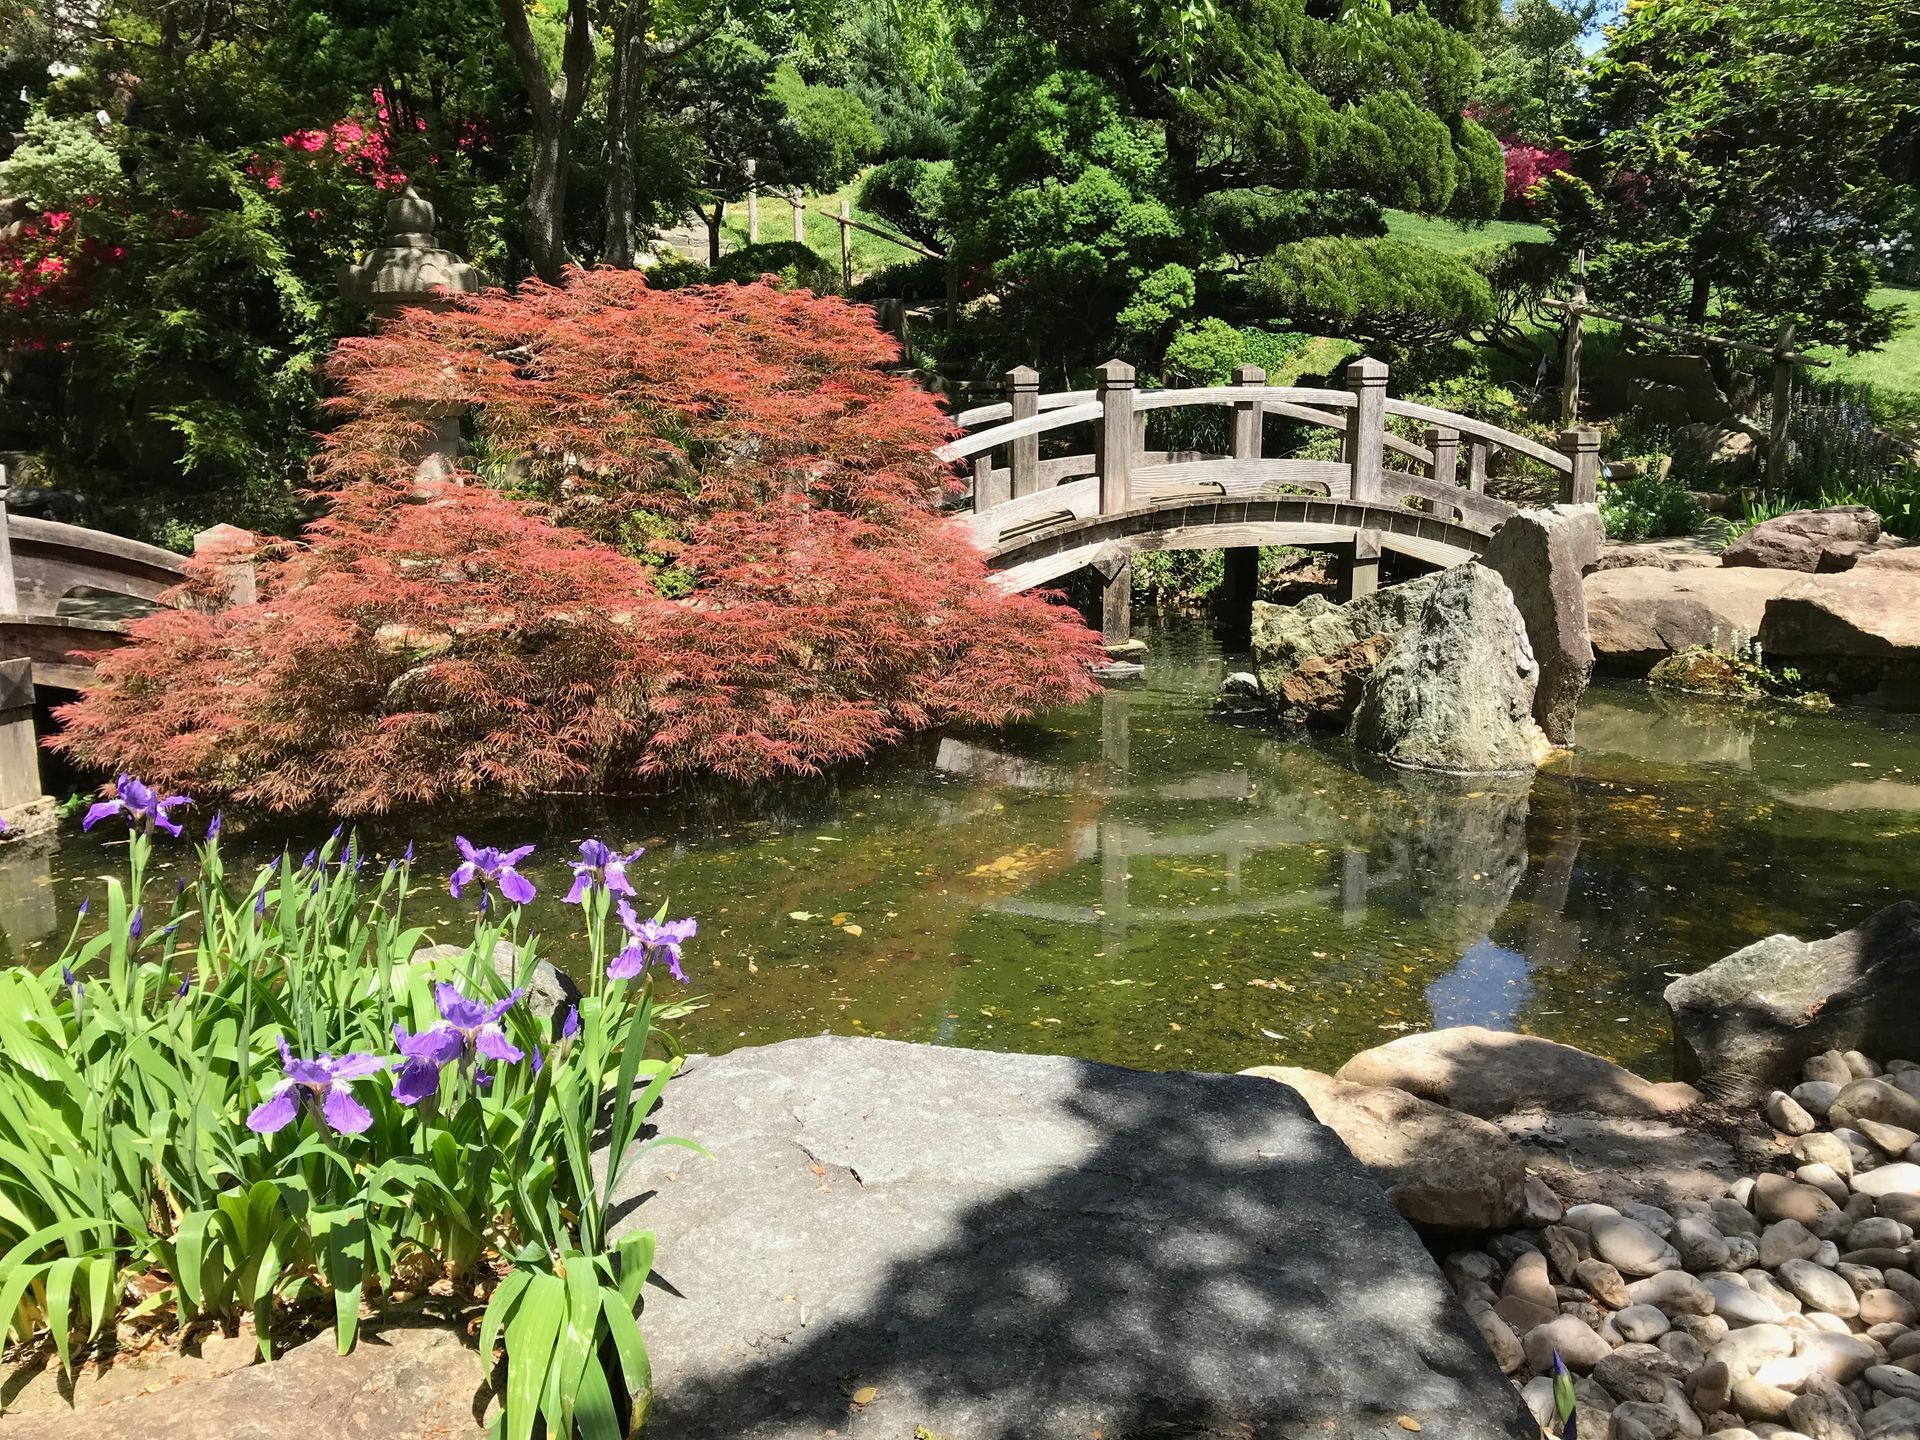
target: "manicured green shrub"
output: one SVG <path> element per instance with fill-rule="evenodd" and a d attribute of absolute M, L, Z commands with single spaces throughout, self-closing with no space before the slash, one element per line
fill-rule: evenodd
<path fill-rule="evenodd" d="M 849 294 L 852 299 L 868 301 L 884 298 L 897 298 L 909 301 L 927 301 L 941 299 L 945 292 L 946 265 L 943 261 L 921 257 L 895 262 L 858 278 Z"/>
<path fill-rule="evenodd" d="M 1253 326 L 1234 327 L 1217 318 L 1210 317 L 1182 328 L 1168 347 L 1162 368 L 1168 384 L 1214 385 L 1227 383 L 1238 365 L 1259 365 L 1272 378 L 1310 343 L 1310 337 L 1296 332 L 1267 330 Z"/>
<path fill-rule="evenodd" d="M 786 289 L 806 289 L 822 295 L 838 293 L 842 287 L 839 268 L 803 243 L 787 240 L 746 246 L 724 255 L 718 263 L 709 267 L 702 283 L 720 284 L 725 283 L 750 284 L 765 275 L 773 275 Z"/>
<path fill-rule="evenodd" d="M 952 167 L 950 162 L 899 157 L 874 168 L 864 179 L 858 197 L 859 207 L 878 220 L 930 248 L 945 250 L 949 235 L 944 216 L 945 193 Z"/>
<path fill-rule="evenodd" d="M 1195 211 L 1222 250 L 1245 259 L 1266 254 L 1281 245 L 1320 235 L 1385 236 L 1386 226 L 1381 206 L 1369 197 L 1348 190 L 1288 191 L 1265 189 L 1239 189 L 1216 192 L 1203 197 Z"/>
<path fill-rule="evenodd" d="M 1491 287 L 1477 269 L 1459 258 L 1400 240 L 1326 237 L 1280 247 L 1254 267 L 1247 284 L 1249 299 L 1264 313 L 1294 329 L 1325 332 L 1394 350 L 1436 345 L 1464 336 L 1491 319 L 1494 308 Z"/>

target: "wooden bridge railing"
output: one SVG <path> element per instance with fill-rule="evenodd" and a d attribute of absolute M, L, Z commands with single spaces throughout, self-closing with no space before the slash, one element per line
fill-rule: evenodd
<path fill-rule="evenodd" d="M 1303 487 L 1360 501 L 1428 507 L 1448 503 L 1468 524 L 1480 519 L 1489 530 L 1509 507 L 1484 496 L 1490 456 L 1503 450 L 1541 462 L 1560 474 L 1561 500 L 1576 503 L 1595 500 L 1599 464 L 1597 431 L 1566 429 L 1554 449 L 1471 417 L 1386 397 L 1388 367 L 1366 358 L 1347 366 L 1347 390 L 1269 386 L 1259 366 L 1241 366 L 1232 385 L 1137 391 L 1133 367 L 1115 359 L 1101 366 L 1095 390 L 1040 394 L 1038 373 L 1024 366 L 1007 372 L 1007 400 L 970 408 L 955 418 L 972 432 L 938 451 L 943 460 L 973 460 L 976 516 L 1081 477 L 1097 477 L 1100 514 L 1128 508 L 1169 487 L 1213 483 L 1230 493 L 1255 493 L 1270 486 Z M 1231 454 L 1147 451 L 1145 416 L 1154 410 L 1219 405 L 1233 409 Z M 1336 463 L 1264 455 L 1264 421 L 1269 414 L 1342 431 L 1341 459 Z M 1041 460 L 1039 436 L 1084 424 L 1094 427 L 1092 452 Z M 1389 415 L 1424 423 L 1424 446 L 1402 438 L 1385 426 Z M 1386 467 L 1389 452 L 1410 462 L 1410 470 Z"/>

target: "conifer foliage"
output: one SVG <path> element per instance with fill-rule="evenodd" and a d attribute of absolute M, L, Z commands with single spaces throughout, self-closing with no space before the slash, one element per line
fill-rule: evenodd
<path fill-rule="evenodd" d="M 597 270 L 404 315 L 370 337 L 343 341 L 330 364 L 337 424 L 323 439 L 315 474 L 331 505 L 301 545 L 261 554 L 259 603 L 225 610 L 165 609 L 135 624 L 132 644 L 101 659 L 94 687 L 63 712 L 62 748 L 88 762 L 267 807 L 378 811 L 471 793 L 630 785 L 702 772 L 741 780 L 816 770 L 933 724 L 999 722 L 1088 694 L 1096 640 L 1073 612 L 1040 596 L 1000 594 L 975 549 L 937 510 L 950 474 L 931 454 L 952 429 L 931 396 L 878 368 L 895 352 L 861 307 L 763 284 L 653 291 L 636 271 Z M 416 458 L 437 414 L 472 417 L 464 469 L 436 482 L 416 477 Z"/>

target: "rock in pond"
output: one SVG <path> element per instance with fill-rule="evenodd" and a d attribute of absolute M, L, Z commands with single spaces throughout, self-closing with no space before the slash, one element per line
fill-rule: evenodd
<path fill-rule="evenodd" d="M 1366 683 L 1347 733 L 1356 745 L 1403 766 L 1457 773 L 1516 773 L 1533 771 L 1551 748 L 1532 713 L 1539 671 L 1522 617 L 1504 580 L 1487 567 L 1471 562 L 1441 572 L 1415 616 Z"/>
<path fill-rule="evenodd" d="M 1671 1117 L 1698 1104 L 1702 1096 L 1688 1084 L 1650 1082 L 1597 1055 L 1537 1037 L 1469 1025 L 1408 1035 L 1355 1055 L 1337 1073 L 1337 1078 L 1357 1084 L 1392 1086 L 1452 1109 L 1487 1118 L 1534 1109 L 1636 1117 Z"/>
<path fill-rule="evenodd" d="M 990 1436 L 1185 1433 L 1378 1437 L 1405 1414 L 1431 1435 L 1537 1440 L 1538 1428 L 1416 1237 L 1357 1161 L 1290 1088 L 1258 1077 L 1138 1072 L 1059 1057 L 986 1052 L 824 1036 L 693 1060 L 668 1088 L 655 1124 L 708 1147 L 710 1159 L 673 1151 L 635 1167 L 619 1188 L 625 1226 L 654 1231 L 659 1250 L 644 1318 L 656 1389 L 650 1428 L 679 1440 L 798 1440 L 848 1428 L 849 1394 L 865 1394 L 857 1429 L 877 1435 Z"/>
<path fill-rule="evenodd" d="M 1523 620 L 1539 670 L 1532 713 L 1549 741 L 1557 746 L 1572 743 L 1574 711 L 1594 668 L 1594 654 L 1589 634 L 1582 572 L 1597 560 L 1604 545 L 1604 532 L 1596 505 L 1569 505 L 1521 511 L 1501 523 L 1479 561 L 1503 577 Z"/>
<path fill-rule="evenodd" d="M 1263 1065 L 1243 1072 L 1287 1084 L 1304 1098 L 1318 1120 L 1333 1130 L 1382 1187 L 1401 1214 L 1413 1224 L 1435 1229 L 1499 1229 L 1515 1223 L 1522 1210 L 1526 1177 L 1524 1157 L 1497 1126 L 1391 1088 L 1351 1084 L 1312 1070 Z"/>
<path fill-rule="evenodd" d="M 1786 935 L 1771 936 L 1739 950 L 1703 970 L 1672 982 L 1664 991 L 1675 1033 L 1675 1073 L 1685 1079 L 1705 1078 L 1714 1092 L 1728 1099 L 1748 1100 L 1772 1087 L 1794 1085 L 1809 1057 L 1829 1049 L 1853 1049 L 1897 1057 L 1916 1044 L 1913 1016 L 1920 1013 L 1920 901 L 1907 900 L 1883 909 L 1854 929 L 1809 943 Z"/>
<path fill-rule="evenodd" d="M 1302 707 L 1322 722 L 1344 724 L 1358 698 L 1357 684 L 1351 695 L 1331 684 L 1331 674 L 1355 669 L 1354 651 L 1378 639 L 1384 640 L 1358 677 L 1362 683 L 1378 658 L 1409 623 L 1439 577 L 1424 576 L 1412 581 L 1386 587 L 1343 605 L 1312 594 L 1293 606 L 1254 602 L 1251 629 L 1251 648 L 1257 684 L 1273 705 Z M 1312 671 L 1288 689 L 1294 673 L 1311 664 Z"/>

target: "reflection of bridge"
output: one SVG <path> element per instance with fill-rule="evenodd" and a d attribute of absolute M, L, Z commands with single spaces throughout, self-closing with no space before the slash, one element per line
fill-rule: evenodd
<path fill-rule="evenodd" d="M 1347 367 L 1347 390 L 1269 386 L 1258 366 L 1239 367 L 1233 385 L 1137 392 L 1133 367 L 1115 359 L 1100 367 L 1096 390 L 1042 395 L 1036 372 L 1024 367 L 1008 372 L 1008 400 L 960 413 L 957 423 L 973 431 L 941 449 L 941 459 L 973 461 L 973 509 L 963 519 L 1007 588 L 1023 590 L 1092 566 L 1105 580 L 1103 631 L 1110 646 L 1126 641 L 1130 624 L 1130 555 L 1152 549 L 1223 549 L 1229 552 L 1229 585 L 1250 601 L 1258 546 L 1282 544 L 1333 551 L 1341 559 L 1347 596 L 1375 588 L 1383 548 L 1435 565 L 1452 565 L 1477 554 L 1514 507 L 1484 493 L 1488 459 L 1496 450 L 1524 456 L 1558 473 L 1563 501 L 1592 502 L 1598 474 L 1598 433 L 1584 429 L 1563 431 L 1557 451 L 1470 417 L 1386 397 L 1387 366 L 1365 358 Z M 1149 416 L 1192 407 L 1231 409 L 1231 452 L 1222 454 L 1147 449 Z M 1342 457 L 1334 462 L 1266 454 L 1269 416 L 1338 430 Z M 1041 436 L 1064 438 L 1078 427 L 1091 427 L 1090 450 L 1041 458 Z M 1386 428 L 1389 416 L 1424 426 L 1425 445 L 1410 442 Z"/>
<path fill-rule="evenodd" d="M 164 594 L 184 581 L 183 557 L 152 545 L 81 526 L 6 513 L 4 480 L 0 480 L 0 811 L 16 813 L 41 795 L 32 715 L 38 691 L 73 691 L 83 684 L 93 656 L 124 643 L 127 622 L 156 608 Z M 220 525 L 195 537 L 197 552 L 250 542 L 247 533 Z M 252 599 L 252 566 L 240 560 L 227 567 L 232 599 Z"/>

